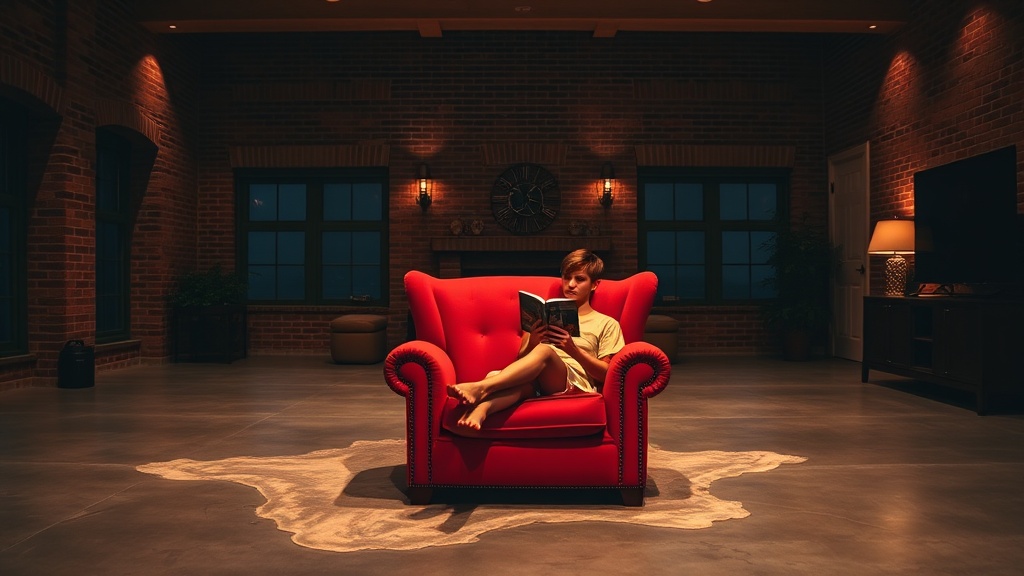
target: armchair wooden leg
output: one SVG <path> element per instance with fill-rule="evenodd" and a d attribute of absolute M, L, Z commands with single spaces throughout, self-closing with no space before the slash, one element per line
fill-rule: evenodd
<path fill-rule="evenodd" d="M 417 505 L 426 505 L 430 503 L 433 491 L 431 488 L 423 487 L 408 487 L 406 493 L 407 497 L 409 498 L 410 504 Z"/>
<path fill-rule="evenodd" d="M 634 507 L 643 506 L 644 500 L 644 488 L 626 488 L 620 490 L 621 497 L 624 505 Z"/>

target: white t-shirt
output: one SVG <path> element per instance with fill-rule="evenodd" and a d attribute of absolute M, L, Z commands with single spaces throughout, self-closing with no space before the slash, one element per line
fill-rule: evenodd
<path fill-rule="evenodd" d="M 578 348 L 599 359 L 619 352 L 626 345 L 619 324 L 615 319 L 593 310 L 589 313 L 580 316 L 580 332 L 581 336 L 573 338 L 575 344 Z M 564 351 L 552 346 L 567 366 L 567 384 L 587 392 L 596 392 L 597 388 L 581 365 Z"/>

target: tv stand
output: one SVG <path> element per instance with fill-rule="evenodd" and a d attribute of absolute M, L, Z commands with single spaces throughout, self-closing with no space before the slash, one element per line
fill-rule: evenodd
<path fill-rule="evenodd" d="M 950 298 L 889 297 L 869 296 L 864 299 L 863 358 L 861 380 L 866 383 L 871 369 L 968 391 L 975 395 L 975 410 L 980 414 L 1003 410 L 1020 403 L 1024 393 L 1024 300 L 1002 300 L 961 296 Z"/>

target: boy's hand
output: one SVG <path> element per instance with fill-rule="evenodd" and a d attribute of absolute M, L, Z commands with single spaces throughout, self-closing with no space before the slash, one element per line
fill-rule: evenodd
<path fill-rule="evenodd" d="M 571 351 L 576 348 L 575 344 L 570 333 L 562 328 L 553 325 L 548 327 L 544 333 L 543 342 L 548 343 L 571 354 Z"/>
<path fill-rule="evenodd" d="M 527 347 L 527 351 L 535 347 L 540 343 L 544 341 L 544 337 L 546 332 L 546 328 L 542 319 L 538 319 L 533 324 L 529 333 L 529 339 Z"/>

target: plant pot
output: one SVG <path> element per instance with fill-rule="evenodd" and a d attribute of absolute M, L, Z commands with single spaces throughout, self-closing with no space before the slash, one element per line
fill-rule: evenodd
<path fill-rule="evenodd" d="M 782 355 L 784 360 L 791 361 L 805 361 L 811 359 L 811 339 L 810 334 L 807 330 L 795 328 L 791 328 L 783 331 L 782 338 Z"/>
<path fill-rule="evenodd" d="M 247 331 L 247 308 L 243 305 L 216 305 L 212 306 L 191 306 L 174 309 L 174 321 L 173 358 L 175 362 L 182 361 L 202 362 L 213 361 L 231 363 L 233 360 L 246 357 L 248 344 Z"/>

